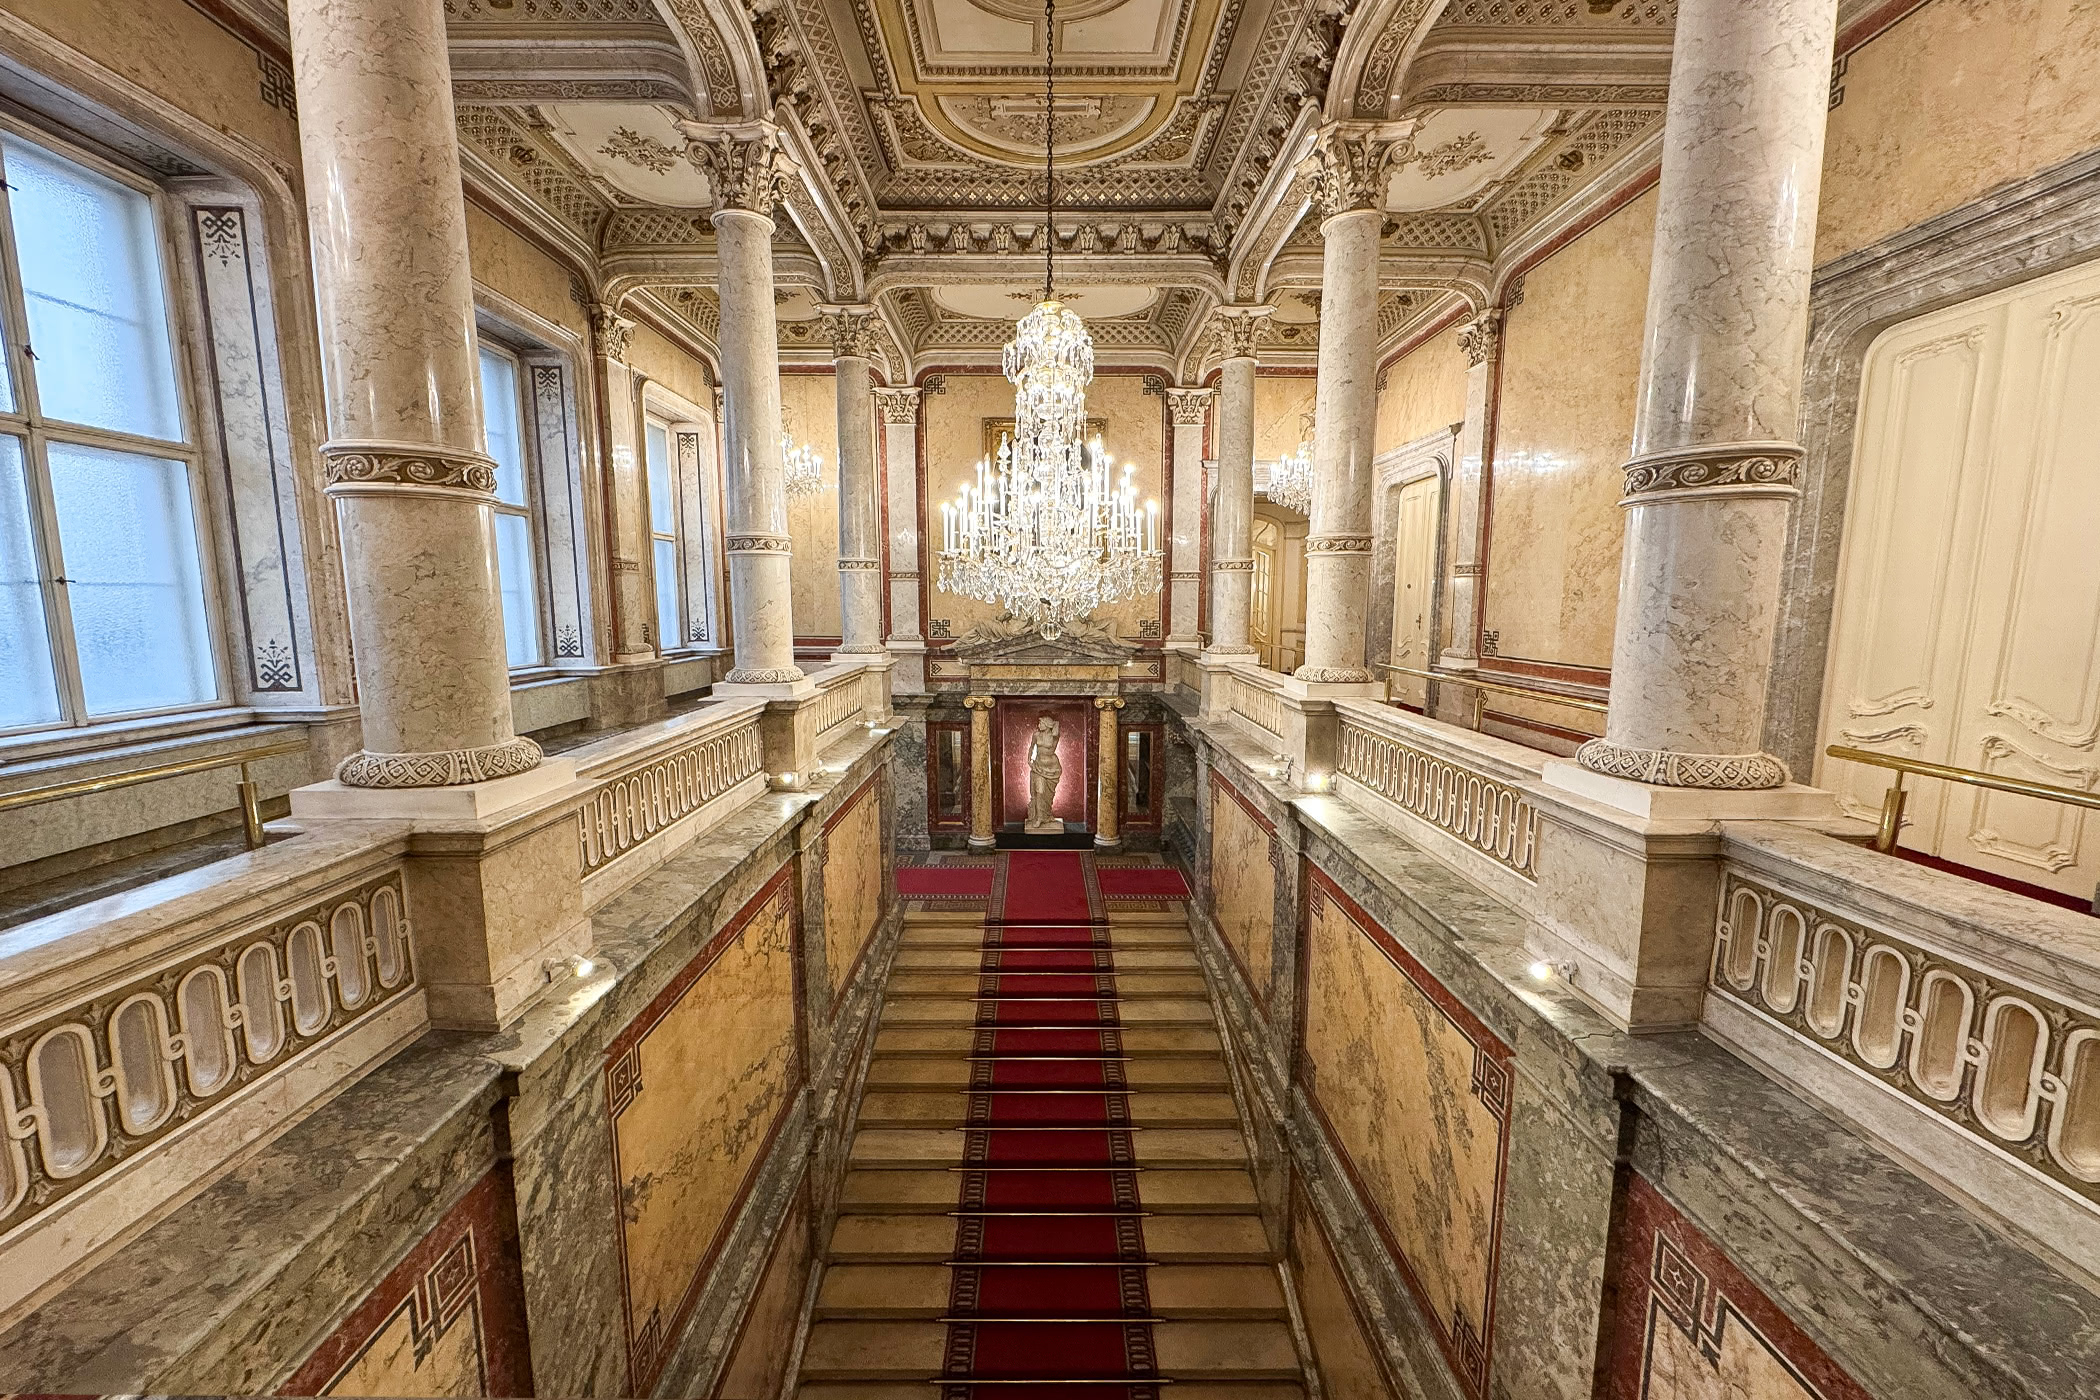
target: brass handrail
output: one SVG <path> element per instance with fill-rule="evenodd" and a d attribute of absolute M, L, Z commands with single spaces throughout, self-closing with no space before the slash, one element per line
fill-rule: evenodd
<path fill-rule="evenodd" d="M 1472 679 L 1453 672 L 1423 670 L 1389 663 L 1380 663 L 1387 672 L 1398 672 L 1428 680 L 1472 687 L 1477 690 L 1502 694 L 1603 714 L 1607 712 L 1609 706 L 1601 702 Z M 1388 682 L 1388 698 L 1390 698 L 1390 682 Z"/>
<path fill-rule="evenodd" d="M 1963 783 L 1967 785 L 2100 810 L 2100 794 L 2071 788 L 1976 770 L 1889 755 L 1842 745 L 1830 745 L 1824 752 L 1830 757 L 1894 770 L 1897 775 L 1884 797 L 1883 807 L 1874 843 L 1876 849 L 1885 853 L 1894 850 L 1908 796 L 1902 785 L 1906 775 L 1912 774 Z"/>
<path fill-rule="evenodd" d="M 237 790 L 248 848 L 255 849 L 265 844 L 258 785 L 251 780 L 247 765 L 264 758 L 309 750 L 310 742 L 303 738 L 239 752 L 184 760 L 85 779 L 79 779 L 0 794 L 0 813 L 71 797 L 118 789 L 162 779 L 238 765 L 241 775 Z"/>

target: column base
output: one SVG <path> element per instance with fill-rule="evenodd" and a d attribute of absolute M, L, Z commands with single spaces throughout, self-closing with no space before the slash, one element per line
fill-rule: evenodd
<path fill-rule="evenodd" d="M 990 850 L 996 848 L 996 839 L 992 837 L 981 838 L 975 835 L 971 835 L 967 839 L 966 844 L 969 849 L 976 850 Z"/>
<path fill-rule="evenodd" d="M 346 787 L 382 790 L 458 787 L 488 782 L 528 772 L 542 763 L 543 752 L 531 739 L 515 738 L 501 744 L 438 752 L 389 753 L 361 750 L 344 759 L 336 768 L 336 780 Z"/>
<path fill-rule="evenodd" d="M 1599 772 L 1578 761 L 1550 758 L 1541 767 L 1541 782 L 1641 818 L 1660 821 L 1740 820 L 1811 821 L 1837 818 L 1843 814 L 1834 793 L 1798 783 L 1751 789 L 1700 788 L 1649 783 Z"/>
<path fill-rule="evenodd" d="M 1692 789 L 1730 791 L 1781 789 L 1791 781 L 1786 765 L 1773 755 L 1761 752 L 1745 754 L 1702 754 L 1627 747 L 1602 738 L 1585 742 L 1576 753 L 1577 763 L 1593 773 L 1650 785 Z"/>
<path fill-rule="evenodd" d="M 1097 850 L 1113 850 L 1118 849 L 1124 844 L 1121 837 L 1105 837 L 1097 834 L 1094 839 L 1094 845 Z"/>
<path fill-rule="evenodd" d="M 291 815 L 295 820 L 388 819 L 447 821 L 477 821 L 554 791 L 575 781 L 575 763 L 567 759 L 545 759 L 526 771 L 479 782 L 441 786 L 383 788 L 353 785 L 334 779 L 291 790 Z"/>

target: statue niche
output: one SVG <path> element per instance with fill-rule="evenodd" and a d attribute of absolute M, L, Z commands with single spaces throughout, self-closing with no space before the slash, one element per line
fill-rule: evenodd
<path fill-rule="evenodd" d="M 1064 767 L 1057 751 L 1062 727 L 1053 715 L 1046 713 L 1040 716 L 1028 748 L 1029 796 L 1024 830 L 1029 834 L 1063 835 L 1065 822 L 1052 811 Z"/>

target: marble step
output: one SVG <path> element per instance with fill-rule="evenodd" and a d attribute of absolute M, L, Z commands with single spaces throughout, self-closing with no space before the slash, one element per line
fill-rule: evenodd
<path fill-rule="evenodd" d="M 1077 1001 L 1114 1000 L 1120 1026 L 1210 1026 L 1214 1019 L 1209 1000 L 1194 998 L 1140 997 L 1101 998 L 1077 996 L 1063 1000 Z M 982 1002 L 971 996 L 921 997 L 885 1001 L 880 1023 L 883 1027 L 975 1025 Z M 1013 1012 L 1000 1024 L 1012 1027 L 1047 1026 L 1070 1026 L 1072 1022 L 1040 1017 L 1030 1018 L 1025 1009 Z"/>
<path fill-rule="evenodd" d="M 1295 1380 L 1301 1373 L 1288 1325 L 1279 1320 L 1165 1321 L 1154 1327 L 1155 1352 L 1160 1373 L 1173 1381 L 1172 1394 L 1185 1398 L 1184 1380 Z M 834 1380 L 924 1381 L 940 1376 L 948 1327 L 939 1321 L 828 1321 L 816 1322 L 810 1329 L 801 1372 L 805 1381 Z"/>
<path fill-rule="evenodd" d="M 960 1063 L 970 1056 L 976 1040 L 976 1027 L 966 1024 L 887 1027 L 879 1028 L 873 1053 L 879 1057 L 935 1057 Z M 1214 1025 L 1118 1027 L 1124 1057 L 1133 1060 L 1151 1057 L 1220 1057 L 1223 1050 Z"/>
<path fill-rule="evenodd" d="M 966 1134 L 962 1129 L 915 1129 L 874 1127 L 857 1129 L 849 1152 L 849 1167 L 943 1168 L 962 1165 Z M 1202 1168 L 1219 1166 L 1246 1167 L 1248 1156 L 1245 1140 L 1237 1129 L 1159 1128 L 1129 1130 L 1137 1165 L 1150 1168 Z"/>
<path fill-rule="evenodd" d="M 857 1214 L 839 1216 L 827 1255 L 832 1264 L 909 1264 L 946 1265 L 956 1252 L 957 1220 L 952 1216 L 922 1212 L 892 1215 Z M 1143 1217 L 1145 1257 L 1156 1264 L 1265 1264 L 1272 1254 L 1258 1214 L 1234 1214 L 1159 1214 Z"/>
<path fill-rule="evenodd" d="M 972 1063 L 963 1059 L 879 1055 L 871 1062 L 865 1083 L 870 1092 L 886 1090 L 961 1091 L 971 1083 Z M 1229 1086 L 1229 1076 L 1222 1058 L 1169 1058 L 1146 1056 L 1122 1062 L 1123 1080 L 1130 1089 L 1160 1088 L 1225 1091 Z"/>
<path fill-rule="evenodd" d="M 1306 1400 L 1303 1385 L 1286 1381 L 1210 1378 L 1196 1381 L 1182 1380 L 1172 1385 L 1174 1400 Z M 873 1381 L 802 1382 L 797 1391 L 797 1400 L 927 1400 L 939 1391 L 926 1381 L 887 1382 Z"/>
<path fill-rule="evenodd" d="M 967 1124 L 971 1096 L 965 1092 L 888 1090 L 865 1094 L 857 1124 L 863 1129 L 882 1127 L 961 1127 Z M 1236 1128 L 1239 1123 L 1236 1104 L 1228 1093 L 1125 1092 L 1131 1126 L 1215 1127 Z M 1027 1094 L 1041 1112 L 1056 1114 L 1058 1099 L 1080 1097 L 1097 1099 L 1100 1089 L 1071 1092 L 1035 1090 L 1014 1091 Z M 1029 1126 L 1017 1123 L 1003 1123 L 999 1126 Z"/>
<path fill-rule="evenodd" d="M 981 996 L 985 980 L 996 977 L 1000 997 L 1073 996 L 1102 991 L 1101 979 L 1107 979 L 1109 991 L 1122 998 L 1148 997 L 1207 998 L 1209 987 L 1199 972 L 1147 972 L 1118 969 L 1114 971 L 1089 970 L 968 972 L 962 971 L 940 973 L 894 970 L 885 987 L 885 997 L 892 1002 L 907 999 Z M 1091 984 L 1087 992 L 1057 992 L 1043 988 L 1073 986 L 1075 977 Z"/>
<path fill-rule="evenodd" d="M 1207 1168 L 1162 1168 L 1137 1172 L 1138 1190 L 1145 1209 L 1160 1214 L 1242 1213 L 1257 1210 L 1258 1202 L 1252 1175 L 1242 1167 L 1230 1164 Z M 959 1170 L 895 1168 L 851 1170 L 845 1177 L 839 1202 L 840 1213 L 881 1214 L 931 1213 L 944 1215 L 955 1208 L 961 1184 Z"/>
<path fill-rule="evenodd" d="M 925 947 L 900 949 L 892 967 L 897 974 L 965 970 L 974 972 L 982 969 L 986 951 L 981 947 Z M 1188 948 L 1112 946 L 1108 949 L 1113 961 L 1113 971 L 1120 973 L 1135 971 L 1199 971 L 1200 964 L 1193 950 Z"/>
<path fill-rule="evenodd" d="M 1146 1271 L 1147 1287 L 1153 1316 L 1176 1320 L 1234 1318 L 1244 1320 L 1287 1317 L 1287 1306 L 1274 1267 L 1266 1264 L 1197 1264 L 1164 1264 Z M 953 1271 L 939 1264 L 883 1265 L 838 1264 L 826 1268 L 812 1320 L 937 1318 L 947 1314 Z"/>
<path fill-rule="evenodd" d="M 1110 923 L 1106 945 L 1113 950 L 1155 949 L 1188 949 L 1193 946 L 1190 930 L 1185 920 L 1178 919 L 1171 923 L 1126 924 Z M 900 935 L 900 948 L 914 950 L 964 947 L 982 949 L 985 945 L 985 927 L 954 924 L 920 924 L 907 921 Z M 1019 947 L 1043 946 L 1040 939 L 1032 939 L 1024 926 L 1017 925 L 1005 937 L 1006 942 Z M 1078 946 L 1060 943 L 1055 946 Z"/>

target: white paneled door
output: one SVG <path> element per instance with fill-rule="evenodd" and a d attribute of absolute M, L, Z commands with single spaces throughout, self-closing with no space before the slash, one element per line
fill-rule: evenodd
<path fill-rule="evenodd" d="M 1418 670 L 1430 670 L 1434 649 L 1431 635 L 1432 603 L 1436 581 L 1436 548 L 1440 479 L 1430 475 L 1399 486 L 1395 508 L 1395 591 L 1391 655 L 1395 665 Z M 1393 699 L 1419 709 L 1426 704 L 1427 681 L 1397 672 L 1391 676 Z"/>
<path fill-rule="evenodd" d="M 2100 263 L 1993 294 L 1890 328 L 1867 355 L 1822 725 L 1824 741 L 2089 790 L 2100 784 Z M 1914 778 L 1904 847 L 2087 898 L 2100 880 L 2100 811 Z M 1818 776 L 1859 816 L 1877 814 L 1888 773 L 1822 757 Z"/>

